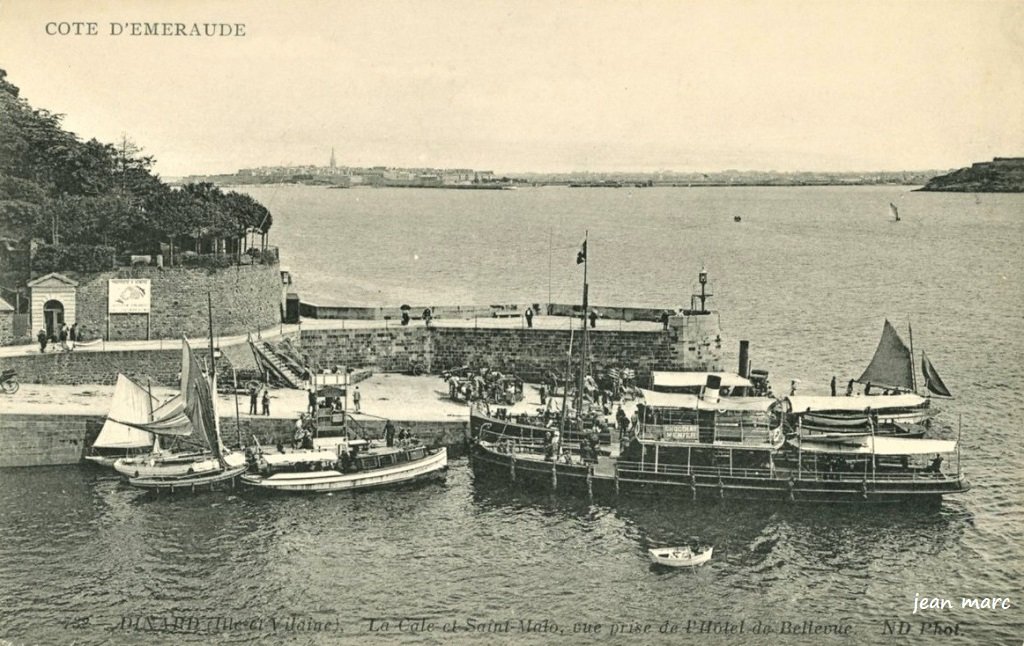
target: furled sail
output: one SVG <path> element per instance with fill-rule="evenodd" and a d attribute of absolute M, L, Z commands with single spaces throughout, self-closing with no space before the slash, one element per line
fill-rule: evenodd
<path fill-rule="evenodd" d="M 149 447 L 153 442 L 153 435 L 117 420 L 130 420 L 134 422 L 148 422 L 151 416 L 153 399 L 146 389 L 122 374 L 118 374 L 118 378 L 107 419 L 93 444 L 94 448 L 117 448 L 121 449 Z"/>
<path fill-rule="evenodd" d="M 896 388 L 909 391 L 914 389 L 914 370 L 911 352 L 889 321 L 885 320 L 882 337 L 869 365 L 862 375 L 857 379 L 858 383 L 887 388 Z"/>
<path fill-rule="evenodd" d="M 933 394 L 942 397 L 953 397 L 929 360 L 922 351 L 922 359 L 921 366 L 926 388 Z"/>

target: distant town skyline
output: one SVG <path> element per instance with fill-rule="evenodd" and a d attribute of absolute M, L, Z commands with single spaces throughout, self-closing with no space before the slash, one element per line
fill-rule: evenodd
<path fill-rule="evenodd" d="M 175 3 L 112 2 L 90 7 L 63 0 L 0 4 L 0 42 L 5 43 L 4 70 L 32 106 L 66 114 L 64 125 L 82 137 L 113 143 L 126 135 L 158 160 L 156 170 L 165 177 L 229 173 L 257 166 L 328 165 L 333 146 L 338 165 L 483 169 L 501 173 L 778 171 L 853 172 L 947 169 L 1024 152 L 1024 58 L 1021 53 L 1022 4 L 1013 2 L 901 1 L 876 0 L 857 3 L 755 0 L 614 2 L 605 0 L 555 2 L 439 1 L 426 12 L 415 2 L 248 2 L 183 0 Z M 161 35 L 162 24 L 234 24 L 228 36 Z M 59 24 L 94 22 L 96 35 L 59 35 Z M 140 24 L 138 36 L 112 33 L 132 24 Z"/>

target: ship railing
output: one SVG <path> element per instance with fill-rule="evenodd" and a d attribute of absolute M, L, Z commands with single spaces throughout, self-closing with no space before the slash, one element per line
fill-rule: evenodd
<path fill-rule="evenodd" d="M 771 426 L 756 424 L 720 424 L 715 425 L 713 440 L 718 441 L 734 442 L 748 444 L 771 444 L 772 430 Z M 679 442 L 698 442 L 700 438 L 700 430 L 698 426 L 693 424 L 648 424 L 643 425 L 640 439 L 656 441 Z"/>
<path fill-rule="evenodd" d="M 870 482 L 956 482 L 963 476 L 958 472 L 936 472 L 923 469 L 914 469 L 906 472 L 883 471 L 869 472 L 857 471 L 837 472 L 821 471 L 805 468 L 798 471 L 791 466 L 784 469 L 767 467 L 761 468 L 714 466 L 681 465 L 649 462 L 620 461 L 617 462 L 618 470 L 672 476 L 687 476 L 734 477 L 784 480 L 792 477 L 800 480 L 862 482 L 866 480 Z"/>

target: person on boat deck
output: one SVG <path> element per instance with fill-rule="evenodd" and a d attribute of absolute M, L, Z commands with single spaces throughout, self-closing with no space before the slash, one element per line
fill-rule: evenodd
<path fill-rule="evenodd" d="M 313 387 L 309 387 L 307 396 L 308 402 L 308 412 L 312 414 L 316 413 L 317 404 L 317 400 L 315 391 Z"/>
<path fill-rule="evenodd" d="M 542 406 L 546 404 L 547 398 L 547 391 L 545 385 L 542 384 L 539 388 L 540 403 Z"/>
<path fill-rule="evenodd" d="M 835 397 L 837 393 L 837 388 L 836 390 L 837 384 L 836 377 L 837 376 L 833 375 L 830 383 L 831 395 L 833 397 Z"/>
<path fill-rule="evenodd" d="M 262 397 L 262 409 L 263 415 L 268 416 L 270 415 L 270 399 L 269 392 L 268 388 L 264 387 Z"/>
<path fill-rule="evenodd" d="M 395 428 L 391 421 L 392 420 L 386 420 L 384 428 L 384 438 L 385 438 L 387 447 L 393 447 L 395 436 Z"/>
<path fill-rule="evenodd" d="M 928 468 L 928 472 L 929 471 L 936 474 L 941 474 L 941 466 L 943 459 L 940 455 L 936 454 L 935 458 L 932 460 L 931 464 Z"/>
<path fill-rule="evenodd" d="M 303 423 L 305 415 L 301 415 L 295 422 L 295 431 L 293 437 L 293 448 L 299 448 L 306 433 L 306 431 Z"/>
<path fill-rule="evenodd" d="M 853 389 L 854 379 L 851 378 L 848 383 L 845 395 L 846 396 L 848 397 L 853 395 Z"/>
<path fill-rule="evenodd" d="M 866 396 L 871 394 L 871 390 L 872 386 L 871 382 L 867 382 L 866 386 L 865 384 L 864 395 Z"/>
<path fill-rule="evenodd" d="M 795 380 L 791 380 L 791 386 L 789 395 L 792 396 L 796 395 L 797 380 L 793 379 Z"/>

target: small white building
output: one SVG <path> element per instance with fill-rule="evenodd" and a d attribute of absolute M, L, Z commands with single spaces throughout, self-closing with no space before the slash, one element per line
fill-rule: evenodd
<path fill-rule="evenodd" d="M 76 322 L 76 300 L 78 283 L 64 275 L 54 272 L 28 282 L 27 286 L 31 289 L 31 331 L 33 338 L 41 328 L 51 337 L 57 337 L 63 324 L 72 325 Z"/>

